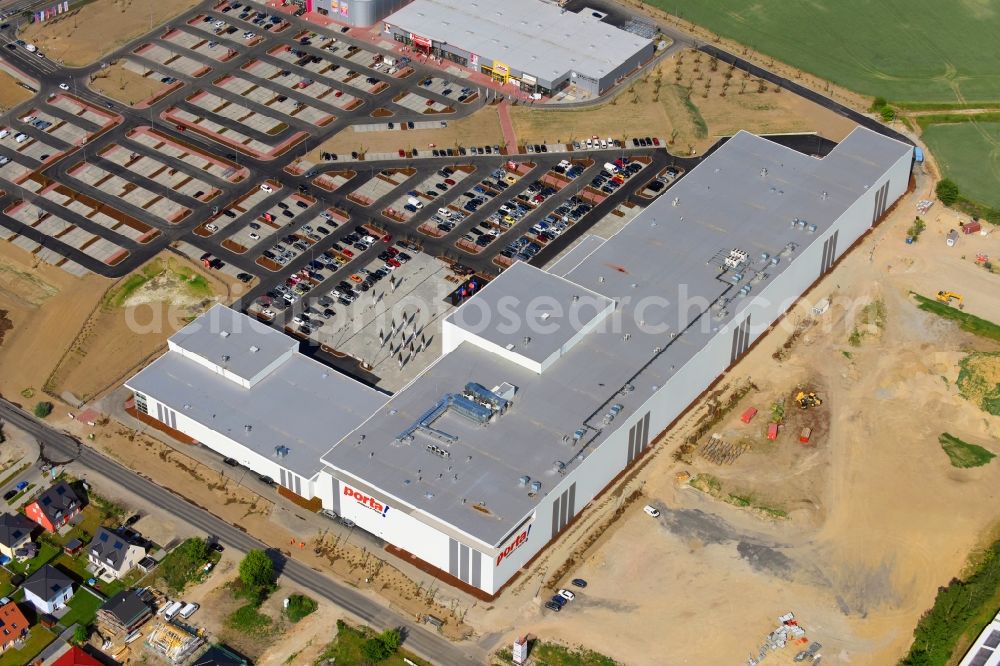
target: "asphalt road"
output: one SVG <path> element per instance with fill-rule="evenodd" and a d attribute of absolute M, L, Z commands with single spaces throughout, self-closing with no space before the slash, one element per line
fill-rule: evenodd
<path fill-rule="evenodd" d="M 62 460 L 73 459 L 76 463 L 101 476 L 109 483 L 134 493 L 186 523 L 214 536 L 227 547 L 244 552 L 254 549 L 267 549 L 275 555 L 281 576 L 344 609 L 376 628 L 400 627 L 406 634 L 405 647 L 439 665 L 462 665 L 483 663 L 485 654 L 475 645 L 458 646 L 399 615 L 363 594 L 293 559 L 284 557 L 253 537 L 210 513 L 92 449 L 67 434 L 54 430 L 6 400 L 0 399 L 0 418 L 27 432 L 43 445 L 46 458 Z"/>

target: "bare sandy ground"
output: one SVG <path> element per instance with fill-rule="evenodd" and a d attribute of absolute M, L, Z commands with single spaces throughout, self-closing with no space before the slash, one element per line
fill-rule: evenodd
<path fill-rule="evenodd" d="M 49 21 L 29 24 L 19 32 L 20 38 L 36 45 L 51 59 L 70 66 L 79 67 L 88 65 L 173 17 L 196 5 L 195 0 L 166 0 L 138 2 L 134 0 L 96 0 L 76 10 L 71 11 Z"/>
<path fill-rule="evenodd" d="M 520 142 L 532 143 L 581 140 L 594 136 L 618 138 L 654 136 L 673 141 L 671 151 L 680 154 L 688 152 L 689 147 L 701 153 L 722 136 L 728 136 L 741 129 L 757 133 L 816 132 L 835 141 L 840 140 L 855 127 L 851 121 L 798 96 L 766 86 L 761 90 L 756 79 L 719 62 L 713 65 L 709 57 L 690 51 L 685 51 L 667 58 L 610 101 L 599 105 L 576 109 L 543 108 L 516 106 L 511 109 L 511 117 Z M 705 126 L 699 130 L 699 115 Z M 688 88 L 691 96 L 685 101 Z"/>
<path fill-rule="evenodd" d="M 977 251 L 1000 254 L 1000 239 L 964 236 L 958 248 L 946 248 L 943 238 L 954 224 L 952 213 L 931 211 L 928 230 L 914 247 L 902 243 L 917 197 L 910 199 L 813 292 L 813 301 L 830 296 L 834 304 L 779 363 L 771 356 L 808 312 L 803 307 L 760 344 L 727 377 L 729 385 L 750 377 L 757 386 L 714 430 L 734 438 L 742 432 L 755 447 L 731 466 L 719 467 L 696 455 L 692 465 L 675 462 L 670 455 L 695 419 L 686 419 L 637 480 L 645 493 L 558 584 L 583 576 L 591 585 L 559 615 L 537 609 L 549 592 L 541 587 L 584 536 L 570 533 L 489 615 L 478 607 L 467 618 L 479 627 L 491 619 L 504 644 L 516 633 L 530 632 L 546 639 L 586 645 L 628 664 L 736 664 L 755 653 L 780 614 L 793 610 L 812 640 L 822 643 L 825 663 L 893 664 L 907 651 L 917 619 L 932 604 L 937 588 L 961 571 L 969 554 L 989 537 L 1000 516 L 994 502 L 1000 464 L 974 469 L 952 469 L 936 438 L 944 430 L 997 451 L 1000 421 L 956 395 L 957 363 L 967 350 L 997 348 L 915 308 L 907 296 L 910 289 L 931 295 L 940 289 L 954 289 L 966 295 L 966 311 L 997 320 L 1000 308 L 994 297 L 997 279 L 972 263 Z M 802 447 L 792 426 L 772 445 L 763 444 L 764 413 L 771 402 L 786 396 L 799 384 L 816 387 L 827 402 L 816 412 L 828 414 L 827 434 Z M 713 473 L 728 492 L 750 494 L 763 503 L 789 510 L 788 520 L 767 520 L 678 483 L 679 471 Z M 854 348 L 846 342 L 860 307 L 879 298 L 886 302 L 887 325 Z M 752 427 L 738 423 L 738 415 L 750 404 L 762 410 Z M 768 657 L 770 663 L 790 663 L 799 648 L 791 647 Z M 655 520 L 640 511 L 646 501 L 661 507 L 663 515 Z"/>
<path fill-rule="evenodd" d="M 0 71 L 0 109 L 6 110 L 14 107 L 32 97 L 33 93 L 18 84 L 16 79 L 5 71 Z"/>

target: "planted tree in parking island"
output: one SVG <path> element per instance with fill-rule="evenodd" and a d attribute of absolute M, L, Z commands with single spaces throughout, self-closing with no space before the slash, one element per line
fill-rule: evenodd
<path fill-rule="evenodd" d="M 952 206 L 958 199 L 960 194 L 959 189 L 956 183 L 950 179 L 945 178 L 938 183 L 935 190 L 938 198 L 945 206 Z"/>

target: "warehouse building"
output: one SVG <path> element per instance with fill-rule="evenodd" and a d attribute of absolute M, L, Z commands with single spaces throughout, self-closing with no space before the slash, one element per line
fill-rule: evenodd
<path fill-rule="evenodd" d="M 448 316 L 442 326 L 443 355 L 401 391 L 389 397 L 302 357 L 284 336 L 218 305 L 171 339 L 168 353 L 127 382 L 147 414 L 262 473 L 281 474 L 282 485 L 384 539 L 395 552 L 415 557 L 437 568 L 444 579 L 493 595 L 562 530 L 683 411 L 863 235 L 908 188 L 912 148 L 860 127 L 821 160 L 744 132 L 734 136 L 613 237 L 568 254 L 547 271 L 516 263 Z"/>
<path fill-rule="evenodd" d="M 535 0 L 507 0 L 497 3 L 486 0 L 416 0 L 384 19 L 384 31 L 395 40 L 487 75 L 500 84 L 512 84 L 524 92 L 549 96 L 573 83 L 583 94 L 600 95 L 652 58 L 655 48 L 652 40 L 624 31 L 587 14 L 564 11 L 556 5 Z"/>
<path fill-rule="evenodd" d="M 295 0 L 295 4 L 299 5 L 308 12 L 314 12 L 352 26 L 363 27 L 374 25 L 384 17 L 406 5 L 411 0 Z"/>

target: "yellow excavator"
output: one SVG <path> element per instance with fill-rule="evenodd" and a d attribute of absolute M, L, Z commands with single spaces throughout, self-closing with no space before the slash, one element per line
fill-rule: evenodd
<path fill-rule="evenodd" d="M 964 309 L 964 300 L 963 296 L 957 293 L 948 291 L 938 291 L 936 297 L 937 301 L 951 305 L 953 301 L 956 302 L 959 309 Z"/>
<path fill-rule="evenodd" d="M 811 407 L 817 407 L 823 404 L 823 400 L 819 398 L 815 392 L 809 392 L 799 391 L 795 397 L 795 401 L 801 409 L 807 409 Z"/>

